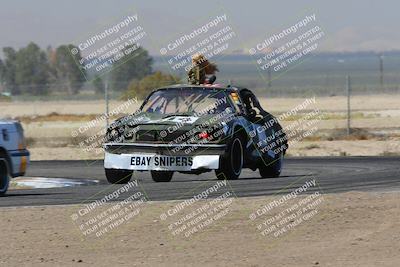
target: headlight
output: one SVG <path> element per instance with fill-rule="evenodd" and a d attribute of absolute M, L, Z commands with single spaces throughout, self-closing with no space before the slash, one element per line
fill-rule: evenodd
<path fill-rule="evenodd" d="M 127 129 L 129 130 L 125 131 L 125 138 L 132 141 L 136 141 L 136 134 L 139 130 L 140 129 L 138 125 L 137 127 L 132 127 Z"/>
<path fill-rule="evenodd" d="M 118 139 L 119 134 L 118 130 L 115 128 L 110 128 L 112 127 L 108 128 L 107 132 L 106 133 L 105 141 L 108 142 L 116 141 L 117 137 Z"/>
<path fill-rule="evenodd" d="M 110 128 L 109 133 L 109 134 L 110 141 L 119 142 L 117 143 L 128 141 L 136 141 L 136 133 L 138 132 L 139 128 L 139 126 L 135 127 L 130 127 L 126 125 L 123 125 L 121 126 L 113 128 Z"/>
<path fill-rule="evenodd" d="M 116 138 L 117 137 L 119 133 L 118 130 L 114 129 L 112 129 L 110 133 L 110 135 L 114 138 Z"/>

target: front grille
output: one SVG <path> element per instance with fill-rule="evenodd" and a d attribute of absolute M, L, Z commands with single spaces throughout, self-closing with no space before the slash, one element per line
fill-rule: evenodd
<path fill-rule="evenodd" d="M 187 144 L 198 143 L 202 141 L 202 139 L 198 137 L 201 132 L 196 132 L 181 130 L 177 130 L 170 133 L 165 130 L 140 130 L 136 133 L 136 137 L 135 141 L 140 142 L 154 142 L 161 143 L 178 144 L 182 144 L 186 143 Z M 209 142 L 215 143 L 222 139 L 222 135 L 220 134 L 209 140 Z M 209 132 L 210 135 L 216 132 L 215 130 Z"/>
<path fill-rule="evenodd" d="M 141 130 L 136 133 L 136 141 L 151 142 L 156 142 L 167 143 L 172 142 L 183 143 L 189 141 L 192 136 L 187 137 L 186 135 L 186 131 L 175 131 L 171 133 L 167 133 L 166 131 L 156 130 Z M 160 133 L 163 132 L 162 134 Z"/>
<path fill-rule="evenodd" d="M 158 141 L 159 131 L 153 130 L 141 130 L 136 133 L 136 141 L 143 141 L 145 142 Z"/>

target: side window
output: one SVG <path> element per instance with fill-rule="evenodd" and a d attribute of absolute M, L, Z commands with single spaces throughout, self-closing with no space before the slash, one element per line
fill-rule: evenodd
<path fill-rule="evenodd" d="M 7 130 L 8 129 L 2 129 L 2 136 L 4 141 L 9 141 L 9 134 Z"/>
<path fill-rule="evenodd" d="M 243 101 L 244 106 L 248 114 L 252 112 L 250 111 L 254 109 L 254 106 L 252 102 L 252 95 L 251 93 L 247 91 L 243 91 L 242 93 L 241 91 L 241 97 Z"/>
<path fill-rule="evenodd" d="M 251 122 L 259 124 L 262 123 L 265 112 L 261 107 L 256 97 L 250 90 L 246 89 L 242 90 L 240 94 L 243 101 L 244 105 L 247 115 L 247 117 Z"/>
<path fill-rule="evenodd" d="M 258 101 L 255 95 L 251 93 L 250 92 L 250 96 L 251 104 L 250 104 L 252 109 L 256 111 L 256 115 L 258 116 L 262 116 L 261 113 L 261 111 L 259 105 L 257 105 Z"/>

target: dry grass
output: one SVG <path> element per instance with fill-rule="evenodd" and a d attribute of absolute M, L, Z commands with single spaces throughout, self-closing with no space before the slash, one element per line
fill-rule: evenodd
<path fill-rule="evenodd" d="M 321 120 L 343 120 L 347 119 L 347 114 L 343 112 L 323 112 L 321 118 Z M 366 114 L 362 112 L 352 112 L 351 114 L 351 118 L 352 120 L 357 119 L 365 119 L 376 118 L 381 117 L 381 115 L 376 113 L 372 113 Z M 305 113 L 298 113 L 300 114 L 293 115 L 286 117 L 285 117 L 284 121 L 293 121 L 298 120 L 302 118 L 307 114 Z M 280 115 L 279 113 L 278 116 Z"/>
<path fill-rule="evenodd" d="M 313 149 L 320 148 L 320 146 L 316 144 L 311 144 L 309 145 L 308 145 L 304 148 L 306 149 L 310 149 L 308 150 Z"/>
<path fill-rule="evenodd" d="M 43 122 L 58 122 L 62 121 L 67 122 L 85 122 L 89 121 L 94 120 L 100 116 L 97 114 L 88 114 L 84 115 L 76 114 L 60 114 L 56 112 L 52 112 L 46 115 L 27 116 L 24 116 L 16 117 L 15 119 L 20 121 L 24 123 Z M 118 116 L 114 116 L 110 117 L 110 120 L 114 120 L 118 118 L 119 117 L 126 115 L 127 114 L 121 114 Z"/>
<path fill-rule="evenodd" d="M 66 114 L 58 114 L 57 112 L 53 112 L 51 113 L 46 115 L 28 116 L 22 116 L 14 118 L 24 123 L 41 122 L 45 122 L 64 121 L 68 122 L 75 121 L 89 121 L 95 119 L 97 115 L 93 114 L 86 115 Z"/>

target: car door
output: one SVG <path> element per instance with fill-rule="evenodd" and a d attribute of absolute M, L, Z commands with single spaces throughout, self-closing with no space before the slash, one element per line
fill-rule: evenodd
<path fill-rule="evenodd" d="M 249 134 L 252 140 L 254 148 L 255 155 L 260 156 L 264 156 L 264 158 L 272 160 L 275 159 L 276 155 L 275 150 L 278 145 L 276 133 L 276 127 L 272 126 L 271 120 L 273 116 L 265 111 L 261 106 L 257 98 L 251 91 L 247 89 L 243 89 L 240 93 L 247 114 L 247 118 L 250 123 Z"/>

